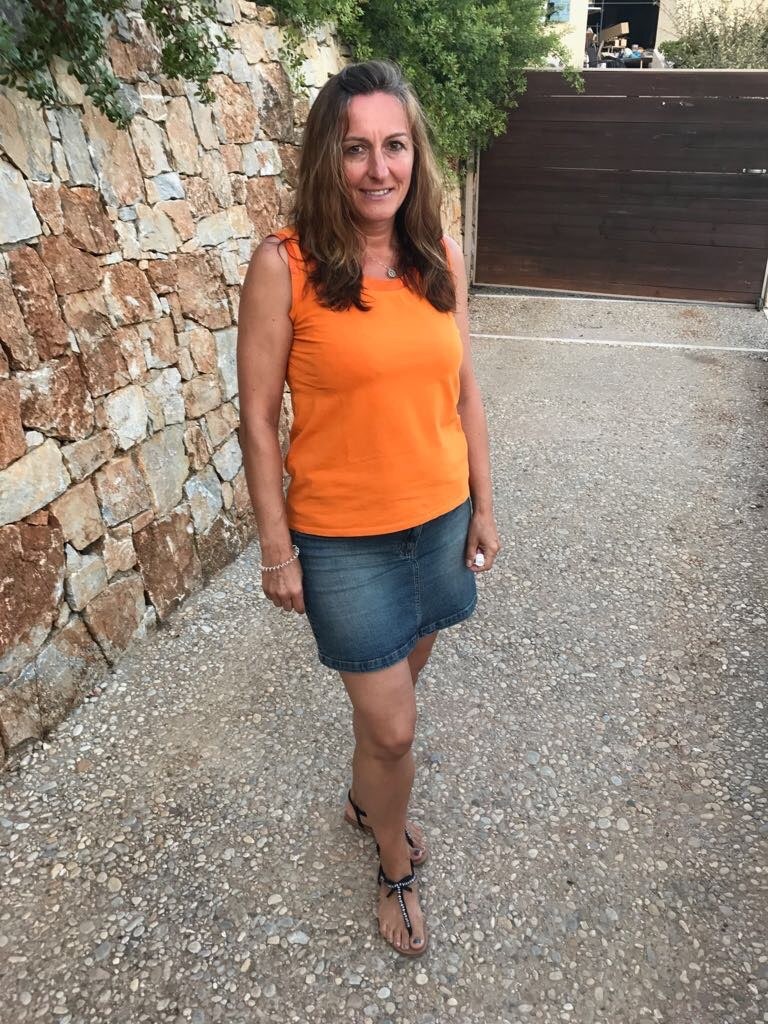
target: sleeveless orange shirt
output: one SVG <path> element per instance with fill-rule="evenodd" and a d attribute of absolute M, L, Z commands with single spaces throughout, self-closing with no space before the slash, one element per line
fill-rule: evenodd
<path fill-rule="evenodd" d="M 442 313 L 407 288 L 401 280 L 363 278 L 364 300 L 371 310 L 332 311 L 321 305 L 307 281 L 301 251 L 289 228 L 275 233 L 284 240 L 291 274 L 293 339 L 287 373 L 294 411 L 286 469 L 291 478 L 287 496 L 288 523 L 293 530 L 326 536 L 361 536 L 393 532 L 417 526 L 456 507 L 469 497 L 467 445 L 457 410 L 462 343 L 453 313 Z"/>

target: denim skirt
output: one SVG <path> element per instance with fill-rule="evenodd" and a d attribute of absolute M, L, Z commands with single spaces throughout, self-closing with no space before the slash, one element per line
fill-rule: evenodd
<path fill-rule="evenodd" d="M 375 536 L 329 537 L 291 531 L 294 543 L 299 547 L 306 613 L 317 644 L 320 661 L 331 669 L 348 672 L 369 672 L 386 668 L 405 658 L 420 638 L 470 617 L 476 606 L 475 574 L 465 566 L 465 546 L 471 511 L 469 499 L 455 509 L 413 528 Z"/>

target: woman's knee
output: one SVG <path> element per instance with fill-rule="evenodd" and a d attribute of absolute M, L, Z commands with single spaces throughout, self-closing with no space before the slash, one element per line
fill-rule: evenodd
<path fill-rule="evenodd" d="M 368 730 L 364 730 L 364 734 L 361 738 L 369 754 L 381 760 L 393 761 L 401 759 L 409 753 L 413 745 L 415 728 L 415 721 L 404 719 L 398 722 L 389 722 L 384 727 L 380 725 Z"/>

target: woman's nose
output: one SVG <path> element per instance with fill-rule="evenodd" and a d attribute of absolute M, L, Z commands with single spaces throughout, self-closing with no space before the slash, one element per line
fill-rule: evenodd
<path fill-rule="evenodd" d="M 375 150 L 371 150 L 368 172 L 370 177 L 380 179 L 386 177 L 387 171 L 387 166 L 383 152 Z"/>

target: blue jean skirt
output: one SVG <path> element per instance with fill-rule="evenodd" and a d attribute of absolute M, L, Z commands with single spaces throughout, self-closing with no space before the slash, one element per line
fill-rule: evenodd
<path fill-rule="evenodd" d="M 299 547 L 306 613 L 317 644 L 320 661 L 331 669 L 348 672 L 369 672 L 386 668 L 405 658 L 420 638 L 469 618 L 476 606 L 475 574 L 465 566 L 465 546 L 471 511 L 470 499 L 453 510 L 418 526 L 387 534 L 353 537 L 326 537 L 291 530 L 294 543 Z"/>

